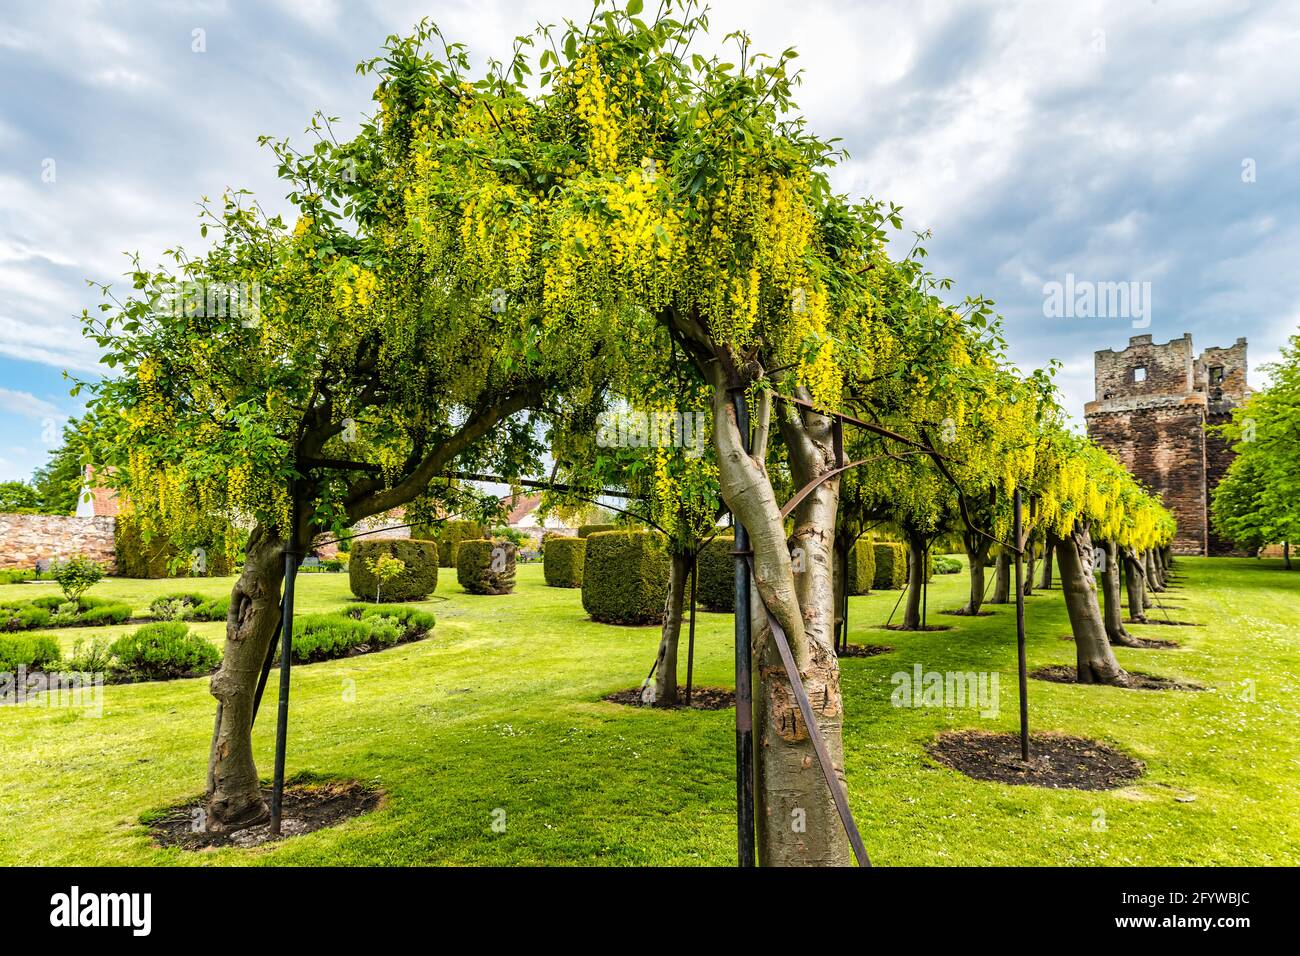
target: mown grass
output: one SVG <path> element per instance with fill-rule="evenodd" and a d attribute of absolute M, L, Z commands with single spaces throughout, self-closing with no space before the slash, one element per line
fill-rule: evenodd
<path fill-rule="evenodd" d="M 420 604 L 439 618 L 433 639 L 367 656 L 304 666 L 294 670 L 288 772 L 362 780 L 388 792 L 382 809 L 336 828 L 254 850 L 227 849 L 199 854 L 154 848 L 139 822 L 140 815 L 193 798 L 201 790 L 214 705 L 203 679 L 105 687 L 103 717 L 30 706 L 0 708 L 0 864 L 731 864 L 734 857 L 733 712 L 650 712 L 604 703 L 602 695 L 640 683 L 654 657 L 657 630 L 596 625 L 585 618 L 577 591 L 546 588 L 535 565 L 521 567 L 517 591 L 509 597 L 468 596 L 445 570 L 434 599 Z M 1032 728 L 1096 737 L 1145 761 L 1147 774 L 1128 789 L 1102 794 L 978 783 L 934 763 L 923 748 L 936 733 L 952 728 L 1015 730 L 1017 717 L 1013 607 L 976 620 L 934 615 L 961 602 L 966 575 L 936 576 L 929 593 L 930 619 L 955 629 L 918 635 L 879 630 L 898 597 L 895 591 L 851 599 L 852 640 L 894 646 L 886 656 L 843 661 L 849 796 L 875 864 L 1146 865 L 1300 863 L 1300 573 L 1285 573 L 1275 561 L 1182 559 L 1169 615 L 1204 627 L 1136 627 L 1142 635 L 1182 641 L 1180 650 L 1118 650 L 1125 667 L 1198 681 L 1210 689 L 1196 694 L 1030 683 Z M 919 663 L 927 670 L 995 671 L 1000 677 L 1000 714 L 991 720 L 969 710 L 893 708 L 891 675 Z M 1059 590 L 1028 600 L 1030 668 L 1074 660 Z M 731 686 L 731 616 L 702 613 L 697 640 L 696 682 Z M 129 601 L 141 614 L 153 597 L 170 591 L 226 592 L 230 580 L 155 582 L 107 580 L 93 593 Z M 332 611 L 351 600 L 345 574 L 300 577 L 300 612 Z M 266 709 L 254 733 L 260 770 L 270 773 L 275 709 Z M 121 634 L 123 626 L 57 631 L 66 651 L 76 639 Z M 46 585 L 0 586 L 0 600 L 45 593 Z M 195 630 L 219 641 L 222 624 L 194 624 Z M 504 834 L 491 828 L 498 807 L 507 814 Z"/>

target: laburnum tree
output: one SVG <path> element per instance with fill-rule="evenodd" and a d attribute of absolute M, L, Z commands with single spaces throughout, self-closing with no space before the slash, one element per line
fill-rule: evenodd
<path fill-rule="evenodd" d="M 1044 529 L 1053 548 L 1060 572 L 1060 580 L 1076 648 L 1077 681 L 1125 686 L 1129 680 L 1111 649 L 1112 641 L 1098 601 L 1094 575 L 1097 553 L 1093 538 L 1119 546 L 1149 553 L 1165 544 L 1173 537 L 1173 519 L 1108 452 L 1088 440 L 1060 429 L 1048 434 L 1040 447 L 1041 468 L 1037 470 L 1034 483 Z M 1117 578 L 1106 577 L 1107 603 L 1116 615 L 1119 607 Z"/>
<path fill-rule="evenodd" d="M 1240 546 L 1256 549 L 1272 543 L 1287 543 L 1287 567 L 1291 567 L 1289 545 L 1300 539 L 1300 334 L 1294 335 L 1283 348 L 1281 361 L 1265 366 L 1271 386 L 1252 395 L 1244 405 L 1234 410 L 1232 421 L 1218 428 L 1221 435 L 1232 443 L 1236 457 L 1213 493 L 1212 514 L 1217 532 Z"/>
<path fill-rule="evenodd" d="M 272 142 L 296 217 L 291 223 L 267 214 L 244 191 L 232 192 L 204 213 L 203 233 L 212 246 L 203 256 L 172 249 L 167 265 L 149 270 L 136 259 L 126 298 L 106 287 L 102 311 L 83 320 L 115 374 L 88 387 L 95 426 L 94 460 L 150 532 L 179 542 L 210 540 L 213 527 L 250 524 L 244 569 L 233 589 L 223 663 L 210 684 L 219 706 L 208 775 L 208 825 L 216 830 L 245 824 L 266 815 L 251 744 L 253 701 L 277 629 L 285 554 L 300 559 L 318 534 L 406 505 L 409 521 L 430 515 L 445 497 L 443 476 L 456 466 L 518 473 L 532 466 L 540 449 L 524 410 L 542 409 L 548 397 L 584 379 L 599 348 L 594 332 L 573 348 L 546 348 L 516 304 L 504 302 L 493 287 L 463 281 L 453 251 L 438 243 L 446 232 L 461 233 L 460 224 L 424 218 L 426 206 L 410 193 L 417 115 L 423 137 L 439 135 L 462 145 L 485 131 L 487 107 L 467 112 L 407 42 L 393 40 L 385 57 L 363 67 L 379 74 L 377 114 L 352 141 L 337 142 L 327 117 L 312 122 L 320 141 L 306 154 Z"/>

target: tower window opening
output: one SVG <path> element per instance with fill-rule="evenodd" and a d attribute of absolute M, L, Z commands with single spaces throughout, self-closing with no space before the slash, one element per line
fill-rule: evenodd
<path fill-rule="evenodd" d="M 1209 381 L 1211 385 L 1221 385 L 1224 380 L 1224 366 L 1211 366 L 1209 370 Z"/>
<path fill-rule="evenodd" d="M 1147 368 L 1144 366 L 1136 366 L 1133 371 L 1133 378 L 1134 382 L 1142 382 L 1146 380 L 1147 376 Z"/>

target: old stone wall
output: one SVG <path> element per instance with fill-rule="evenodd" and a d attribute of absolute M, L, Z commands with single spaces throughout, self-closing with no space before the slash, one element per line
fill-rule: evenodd
<path fill-rule="evenodd" d="M 110 516 L 82 518 L 68 516 L 25 514 L 0 514 L 0 569 L 33 568 L 39 559 L 66 559 L 80 554 L 102 563 L 112 574 L 116 568 L 114 537 L 115 518 Z"/>

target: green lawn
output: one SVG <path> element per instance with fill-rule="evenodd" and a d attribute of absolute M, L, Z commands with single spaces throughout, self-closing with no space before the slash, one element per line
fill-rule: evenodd
<path fill-rule="evenodd" d="M 301 667 L 294 672 L 288 772 L 371 781 L 389 794 L 384 808 L 345 825 L 254 850 L 227 849 L 199 854 L 153 848 L 138 822 L 141 813 L 188 800 L 201 790 L 214 704 L 203 680 L 107 687 L 99 719 L 70 709 L 0 708 L 0 864 L 731 864 L 734 859 L 733 712 L 645 712 L 603 703 L 602 694 L 639 684 L 654 657 L 657 629 L 602 626 L 585 619 L 577 592 L 546 588 L 535 564 L 520 569 L 517 593 L 502 598 L 466 595 L 446 570 L 435 599 L 421 604 L 439 618 L 433 639 L 362 657 Z M 1183 559 L 1170 615 L 1206 626 L 1135 628 L 1140 634 L 1183 641 L 1181 650 L 1117 650 L 1125 667 L 1195 680 L 1211 689 L 1197 694 L 1030 683 L 1032 727 L 1100 738 L 1144 760 L 1148 773 L 1131 788 L 1101 794 L 978 783 L 933 763 L 923 745 L 946 728 L 1016 728 L 1014 607 L 975 620 L 930 616 L 955 628 L 921 635 L 881 631 L 898 592 L 852 598 L 853 641 L 893 644 L 894 653 L 843 662 L 848 780 L 853 809 L 877 865 L 1300 864 L 1300 572 L 1285 573 L 1277 561 Z M 919 663 L 927 670 L 991 670 L 1000 673 L 1001 713 L 991 720 L 971 710 L 893 708 L 890 675 Z M 1074 661 L 1059 590 L 1030 598 L 1028 613 L 1030 667 Z M 704 613 L 697 643 L 697 683 L 731 686 L 731 616 Z M 152 596 L 178 590 L 227 593 L 230 581 L 162 582 L 107 580 L 92 593 L 127 600 L 142 614 Z M 303 575 L 297 605 L 303 613 L 334 608 L 350 600 L 345 575 Z M 960 604 L 965 574 L 936 577 L 928 595 L 931 611 Z M 259 768 L 270 775 L 274 719 L 266 707 L 256 732 Z M 78 637 L 116 636 L 127 627 L 59 631 L 65 649 Z M 47 584 L 0 586 L 0 600 L 49 592 Z M 493 809 L 506 810 L 506 833 L 492 832 Z M 217 641 L 224 625 L 200 623 L 196 629 Z"/>

